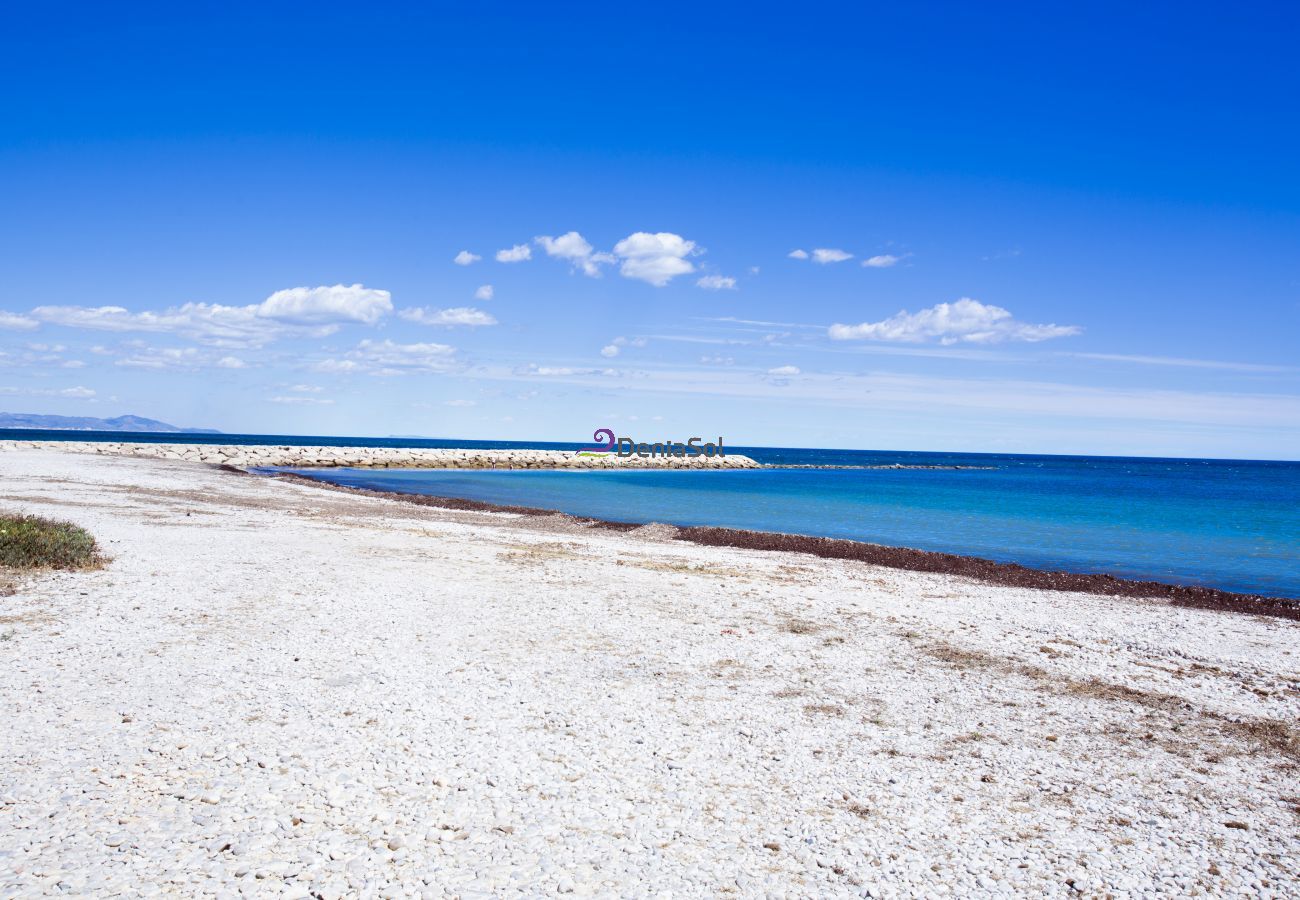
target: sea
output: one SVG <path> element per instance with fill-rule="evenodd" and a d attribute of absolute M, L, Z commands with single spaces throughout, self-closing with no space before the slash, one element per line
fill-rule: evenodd
<path fill-rule="evenodd" d="M 863 468 L 788 468 L 722 471 L 642 470 L 470 470 L 310 469 L 300 473 L 342 485 L 551 509 L 614 521 L 712 526 L 824 536 L 975 556 L 1040 568 L 1205 586 L 1245 593 L 1300 598 L 1300 462 L 779 448 L 735 446 L 726 449 L 777 466 L 850 466 Z M 573 451 L 584 445 L 567 443 L 260 435 L 127 434 L 114 432 L 0 431 L 0 439 L 111 441 L 503 449 L 531 448 Z M 960 468 L 867 468 L 892 465 Z"/>

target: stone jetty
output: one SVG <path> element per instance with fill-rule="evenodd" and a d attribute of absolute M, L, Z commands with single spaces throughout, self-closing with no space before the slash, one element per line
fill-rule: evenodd
<path fill-rule="evenodd" d="M 756 469 L 762 466 L 744 455 L 669 457 L 631 457 L 580 455 L 566 451 L 523 449 L 446 449 L 387 447 L 145 443 L 125 441 L 8 441 L 0 441 L 0 452 L 12 450 L 41 450 L 196 462 L 241 467 L 295 467 L 427 468 L 450 469 Z"/>

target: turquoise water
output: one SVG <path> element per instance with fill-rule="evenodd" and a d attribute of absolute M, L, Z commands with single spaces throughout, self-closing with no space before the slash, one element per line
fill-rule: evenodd
<path fill-rule="evenodd" d="M 301 472 L 343 485 L 556 509 L 575 514 L 619 521 L 703 525 L 817 535 L 978 556 L 1040 568 L 1102 573 L 1286 597 L 1300 597 L 1300 463 L 912 453 L 735 448 L 762 461 L 779 464 L 921 464 L 989 466 L 979 470 L 780 469 L 725 471 L 631 471 L 315 470 Z"/>
<path fill-rule="evenodd" d="M 610 520 L 716 526 L 828 536 L 978 556 L 1031 566 L 1200 585 L 1275 596 L 1300 597 L 1300 463 L 1288 462 L 969 454 L 735 447 L 728 450 L 776 465 L 956 465 L 990 467 L 977 470 L 784 469 L 724 472 L 638 471 L 584 472 L 547 471 L 313 470 L 302 473 L 348 485 L 548 508 Z M 0 439 L 353 446 L 577 449 L 582 444 L 321 436 L 169 434 L 0 430 Z"/>

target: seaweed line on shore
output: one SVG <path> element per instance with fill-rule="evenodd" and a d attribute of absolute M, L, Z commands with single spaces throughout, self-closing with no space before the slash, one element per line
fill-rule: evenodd
<path fill-rule="evenodd" d="M 1300 598 L 1283 598 L 1232 592 L 1214 588 L 1121 578 L 1103 573 L 1075 573 L 1037 569 L 970 556 L 825 537 L 702 526 L 675 526 L 677 539 L 706 546 L 811 554 L 822 558 L 854 561 L 891 568 L 928 573 L 955 575 L 997 585 L 1118 597 L 1161 599 L 1173 605 L 1198 609 L 1269 616 L 1300 622 Z M 318 478 L 291 473 L 278 472 L 267 476 L 324 489 L 458 511 L 509 513 L 528 516 L 560 516 L 588 526 L 627 533 L 648 523 L 622 522 L 571 515 L 558 510 L 337 485 Z M 235 466 L 217 465 L 220 470 L 244 475 L 254 474 Z"/>

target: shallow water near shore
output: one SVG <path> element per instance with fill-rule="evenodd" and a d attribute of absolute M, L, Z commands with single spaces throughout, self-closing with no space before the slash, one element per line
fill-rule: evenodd
<path fill-rule="evenodd" d="M 968 469 L 775 469 L 727 472 L 679 471 L 491 471 L 316 469 L 295 471 L 340 485 L 544 508 L 616 521 L 703 525 L 815 535 L 976 556 L 1038 568 L 1101 573 L 1274 596 L 1300 597 L 1300 463 L 1275 462 L 903 453 L 735 448 L 761 462 L 779 465 L 931 465 L 972 467 Z"/>

